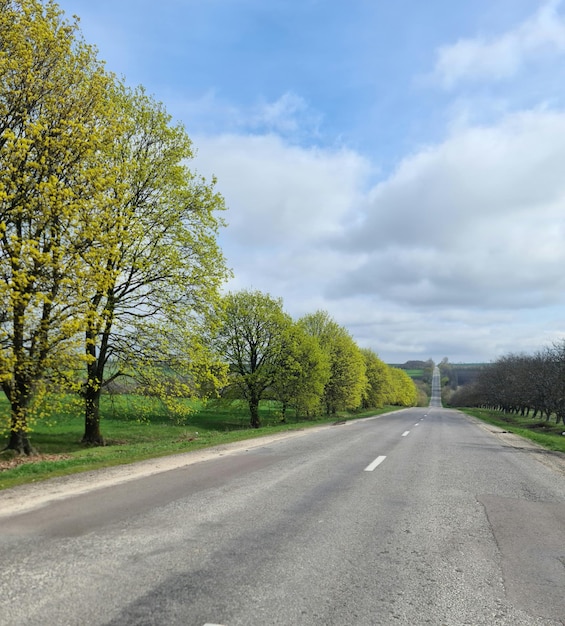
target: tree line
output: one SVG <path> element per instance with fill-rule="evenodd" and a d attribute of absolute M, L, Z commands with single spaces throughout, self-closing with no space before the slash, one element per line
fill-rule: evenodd
<path fill-rule="evenodd" d="M 531 354 L 508 354 L 481 368 L 475 381 L 471 384 L 460 387 L 450 398 L 450 405 L 455 406 L 472 406 L 489 408 L 536 418 L 540 417 L 548 421 L 553 417 L 556 423 L 565 423 L 565 340 Z"/>
<path fill-rule="evenodd" d="M 53 0 L 0 0 L 0 349 L 0 383 L 10 405 L 8 448 L 29 455 L 33 450 L 29 437 L 32 414 L 48 392 L 74 392 L 84 401 L 84 443 L 101 445 L 100 394 L 120 376 L 135 380 L 139 388 L 168 402 L 218 393 L 238 393 L 249 402 L 252 425 L 258 425 L 257 403 L 267 394 L 277 397 L 283 405 L 311 415 L 322 406 L 329 414 L 344 407 L 375 406 L 384 400 L 407 405 L 415 401 L 415 391 L 400 374 L 387 370 L 375 355 L 358 350 L 349 334 L 321 312 L 294 323 L 282 311 L 281 302 L 261 293 L 220 294 L 230 273 L 217 240 L 226 203 L 215 189 L 216 181 L 203 178 L 188 167 L 195 151 L 184 127 L 174 122 L 164 107 L 140 87 L 132 89 L 106 70 L 95 49 L 83 40 L 76 19 L 69 21 Z"/>
<path fill-rule="evenodd" d="M 418 401 L 418 394 L 415 384 L 405 371 L 385 365 L 371 349 L 360 349 L 346 329 L 339 325 L 325 310 L 307 314 L 295 322 L 283 309 L 282 301 L 260 291 L 242 291 L 227 294 L 223 299 L 222 318 L 214 343 L 218 353 L 229 366 L 227 385 L 222 393 L 242 397 L 248 402 L 251 427 L 260 427 L 259 402 L 266 397 L 281 402 L 283 419 L 288 408 L 293 408 L 297 414 L 307 417 L 324 413 L 330 415 L 346 409 L 377 408 L 386 405 L 412 406 Z"/>

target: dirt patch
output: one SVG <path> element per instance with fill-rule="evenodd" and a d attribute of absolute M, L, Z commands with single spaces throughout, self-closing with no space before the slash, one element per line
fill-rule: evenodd
<path fill-rule="evenodd" d="M 67 460 L 71 458 L 71 455 L 59 454 L 37 454 L 39 455 L 28 456 L 18 455 L 14 456 L 10 456 L 6 458 L 0 455 L 0 472 L 6 470 L 13 469 L 21 465 L 30 464 L 47 461 L 52 461 Z"/>

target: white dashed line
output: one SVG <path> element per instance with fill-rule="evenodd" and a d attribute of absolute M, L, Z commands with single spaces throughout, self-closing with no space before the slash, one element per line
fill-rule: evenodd
<path fill-rule="evenodd" d="M 405 431 L 402 435 L 402 437 L 406 437 L 410 432 L 411 431 Z"/>
<path fill-rule="evenodd" d="M 379 456 L 370 464 L 366 467 L 364 471 L 372 472 L 372 471 L 386 459 L 386 456 Z"/>

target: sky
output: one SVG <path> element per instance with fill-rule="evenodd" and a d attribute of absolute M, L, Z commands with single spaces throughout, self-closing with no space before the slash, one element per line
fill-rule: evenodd
<path fill-rule="evenodd" d="M 509 353 L 532 353 L 565 337 L 565 0 L 254 0 L 59 0 L 67 16 L 78 15 L 85 40 L 98 48 L 100 58 L 131 87 L 141 84 L 188 130 L 197 154 L 189 167 L 208 178 L 214 176 L 228 208 L 219 241 L 234 275 L 226 290 L 258 289 L 282 300 L 285 310 L 295 318 L 324 309 L 364 348 L 372 348 L 387 364 L 419 359 L 458 363 L 489 362 Z"/>

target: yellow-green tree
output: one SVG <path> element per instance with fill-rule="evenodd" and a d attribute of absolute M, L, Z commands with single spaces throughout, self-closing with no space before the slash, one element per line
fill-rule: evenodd
<path fill-rule="evenodd" d="M 363 396 L 363 404 L 364 408 L 379 408 L 389 403 L 392 393 L 392 378 L 389 366 L 382 361 L 375 352 L 369 349 L 363 349 L 362 352 L 365 362 L 367 379 L 367 384 Z"/>
<path fill-rule="evenodd" d="M 418 392 L 415 383 L 405 371 L 399 368 L 389 367 L 392 383 L 392 391 L 390 401 L 391 404 L 401 406 L 416 406 L 418 399 Z"/>
<path fill-rule="evenodd" d="M 267 294 L 257 291 L 243 290 L 227 294 L 224 298 L 224 314 L 223 323 L 217 338 L 217 348 L 219 353 L 229 365 L 231 386 L 236 388 L 248 404 L 250 413 L 250 427 L 260 428 L 259 402 L 272 387 L 281 369 L 285 353 L 285 339 L 292 322 L 291 318 L 283 311 L 281 299 L 276 299 Z"/>
<path fill-rule="evenodd" d="M 363 355 L 355 342 L 346 329 L 338 324 L 324 310 L 302 317 L 299 321 L 306 332 L 317 338 L 322 349 L 327 355 L 330 365 L 330 377 L 324 388 L 323 401 L 327 414 L 333 414 L 340 410 L 353 409 L 361 406 L 363 394 L 367 384 L 367 380 Z"/>
<path fill-rule="evenodd" d="M 55 3 L 36 0 L 0 0 L 0 333 L 0 368 L 2 385 L 11 405 L 9 448 L 24 453 L 33 451 L 28 437 L 30 404 L 45 375 L 56 371 L 67 353 L 72 353 L 71 340 L 76 337 L 82 312 L 80 291 L 87 280 L 81 255 L 89 243 L 82 237 L 79 221 L 85 210 L 85 196 L 90 201 L 100 193 L 104 178 L 95 155 L 107 140 L 112 125 L 107 123 L 109 78 L 90 47 L 78 37 L 76 24 L 67 22 Z"/>
<path fill-rule="evenodd" d="M 175 397 L 195 395 L 203 378 L 209 387 L 222 372 L 204 341 L 204 330 L 219 301 L 218 289 L 228 273 L 216 236 L 222 221 L 217 213 L 225 208 L 223 199 L 214 189 L 214 184 L 191 172 L 187 164 L 193 157 L 192 143 L 181 125 L 173 123 L 163 106 L 152 99 L 140 88 L 132 91 L 116 83 L 113 95 L 113 103 L 120 121 L 119 132 L 103 154 L 107 170 L 114 172 L 113 184 L 107 188 L 105 199 L 94 211 L 89 221 L 89 229 L 98 231 L 83 259 L 97 280 L 89 295 L 86 318 L 85 349 L 87 356 L 87 375 L 82 391 L 85 401 L 85 429 L 83 441 L 90 444 L 104 443 L 100 428 L 99 404 L 102 388 L 119 375 L 128 374 L 143 382 L 143 390 L 169 400 Z M 108 361 L 113 363 L 111 375 L 106 375 Z"/>
<path fill-rule="evenodd" d="M 308 334 L 300 324 L 293 323 L 289 328 L 284 337 L 284 348 L 279 367 L 273 383 L 273 389 L 276 399 L 280 401 L 282 406 L 282 417 L 284 422 L 287 408 L 293 406 L 297 414 L 309 416 L 318 413 L 325 387 L 329 380 L 330 374 L 330 365 L 329 356 L 321 348 L 317 338 Z"/>

